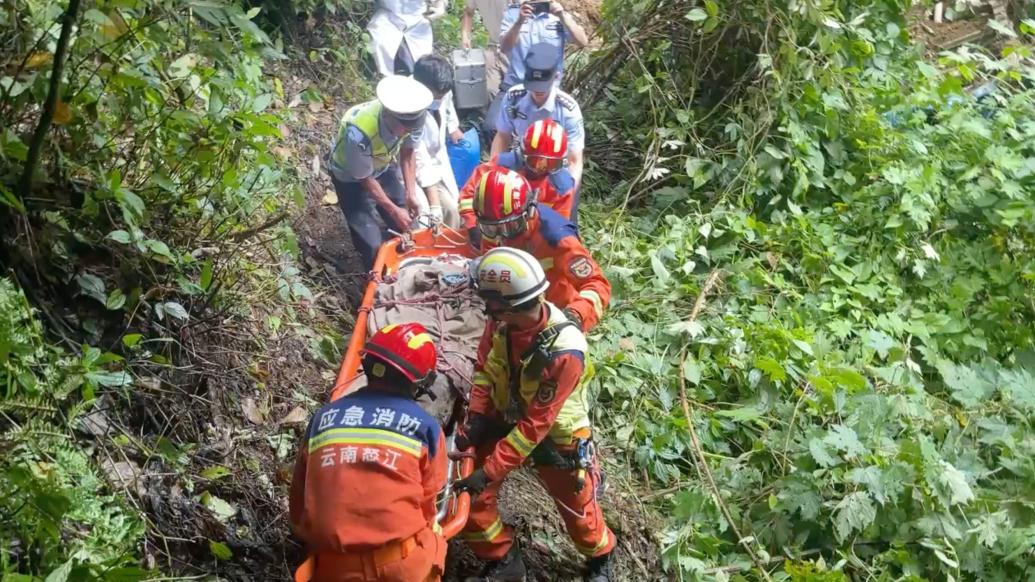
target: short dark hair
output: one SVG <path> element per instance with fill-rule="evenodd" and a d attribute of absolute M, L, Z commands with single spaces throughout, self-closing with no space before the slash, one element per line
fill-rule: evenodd
<path fill-rule="evenodd" d="M 446 58 L 435 54 L 429 54 L 418 59 L 414 66 L 413 78 L 424 85 L 435 94 L 444 94 L 453 89 L 454 79 L 452 66 Z"/>

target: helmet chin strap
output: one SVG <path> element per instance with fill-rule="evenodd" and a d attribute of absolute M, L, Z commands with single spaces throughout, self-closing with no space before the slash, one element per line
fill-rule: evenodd
<path fill-rule="evenodd" d="M 424 377 L 417 380 L 413 383 L 413 398 L 416 400 L 421 398 L 422 396 L 427 395 L 430 400 L 435 401 L 437 400 L 437 396 L 430 389 L 433 385 L 437 376 L 437 372 L 434 370 L 430 370 Z"/>

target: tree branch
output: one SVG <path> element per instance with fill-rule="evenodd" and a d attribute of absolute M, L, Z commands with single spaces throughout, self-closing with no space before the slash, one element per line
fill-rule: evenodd
<path fill-rule="evenodd" d="M 72 31 L 77 21 L 81 0 L 69 0 L 68 6 L 62 17 L 62 26 L 54 57 L 48 92 L 38 124 L 31 140 L 27 158 L 18 186 L 17 193 L 20 199 L 24 199 L 30 194 L 34 173 L 40 157 L 46 136 L 49 131 L 58 102 L 62 75 Z"/>
<path fill-rule="evenodd" d="M 766 568 L 767 563 L 760 558 L 752 546 L 755 540 L 749 540 L 744 537 L 737 526 L 732 514 L 724 500 L 706 459 L 694 424 L 694 416 L 687 399 L 685 378 L 683 370 L 687 354 L 685 347 L 680 354 L 679 381 L 680 398 L 693 450 L 695 454 L 698 468 L 715 502 L 739 543 L 749 555 L 763 580 L 767 582 L 773 582 Z M 704 305 L 708 295 L 716 285 L 721 274 L 720 270 L 716 269 L 710 274 L 702 288 L 689 317 L 688 321 L 692 322 L 697 319 Z"/>

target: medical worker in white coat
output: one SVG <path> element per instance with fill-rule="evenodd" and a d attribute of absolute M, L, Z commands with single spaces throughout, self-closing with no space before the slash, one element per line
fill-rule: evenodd
<path fill-rule="evenodd" d="M 452 90 L 454 81 L 452 66 L 448 60 L 438 55 L 432 54 L 419 58 L 415 64 L 413 78 L 429 89 L 434 99 L 426 117 L 422 139 L 415 152 L 418 185 L 427 193 L 431 189 L 435 189 L 438 196 L 426 195 L 426 199 L 438 199 L 440 205 L 427 208 L 425 212 L 455 230 L 460 227 L 460 218 L 458 209 L 459 191 L 447 152 L 446 139 L 455 144 L 464 136 L 459 128 L 459 120 L 453 102 Z"/>
<path fill-rule="evenodd" d="M 377 0 L 378 7 L 368 25 L 367 29 L 371 36 L 374 58 L 380 74 L 384 76 L 394 74 L 411 75 L 415 61 L 432 52 L 433 42 L 431 22 L 446 15 L 446 0 L 434 0 L 429 9 L 427 0 Z"/>

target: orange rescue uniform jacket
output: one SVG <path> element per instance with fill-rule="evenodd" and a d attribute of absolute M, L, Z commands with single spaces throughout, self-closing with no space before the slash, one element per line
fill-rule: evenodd
<path fill-rule="evenodd" d="M 575 205 L 576 194 L 574 178 L 566 168 L 534 179 L 530 177 L 528 170 L 515 152 L 505 152 L 492 157 L 487 163 L 479 164 L 460 192 L 459 210 L 464 227 L 469 230 L 476 227 L 477 219 L 473 206 L 476 192 L 479 182 L 484 174 L 495 167 L 501 167 L 515 171 L 527 179 L 536 196 L 538 207 L 549 207 L 566 219 L 571 220 Z"/>
<path fill-rule="evenodd" d="M 611 286 L 600 268 L 581 241 L 573 224 L 548 208 L 539 207 L 536 217 L 529 219 L 528 229 L 524 233 L 501 244 L 482 239 L 480 251 L 484 253 L 496 246 L 506 246 L 524 250 L 539 260 L 550 284 L 545 293 L 546 299 L 561 309 L 570 308 L 579 314 L 583 322 L 583 330 L 588 332 L 597 324 L 608 306 L 611 295 Z"/>
<path fill-rule="evenodd" d="M 289 502 L 291 522 L 298 536 L 306 542 L 312 552 L 344 553 L 366 551 L 409 538 L 434 525 L 437 495 L 446 480 L 447 453 L 442 427 L 411 398 L 367 388 L 326 405 L 314 415 L 297 457 Z"/>
<path fill-rule="evenodd" d="M 568 351 L 553 356 L 541 372 L 540 385 L 549 389 L 540 389 L 540 393 L 529 402 L 524 415 L 518 422 L 513 430 L 519 430 L 528 442 L 534 445 L 546 439 L 562 408 L 577 386 L 582 376 L 585 363 L 583 353 L 576 351 Z M 515 449 L 508 439 L 497 440 L 494 450 L 485 460 L 483 469 L 491 481 L 498 481 L 523 463 L 527 455 Z M 548 322 L 548 311 L 544 309 L 539 323 L 531 329 L 507 331 L 510 344 L 510 370 L 519 370 L 520 356 L 527 351 Z M 470 394 L 468 415 L 485 414 L 503 423 L 504 411 L 496 410 L 491 397 L 490 387 L 475 383 Z M 492 339 L 501 323 L 490 320 L 481 339 L 478 350 L 475 372 L 483 370 L 492 347 Z"/>

